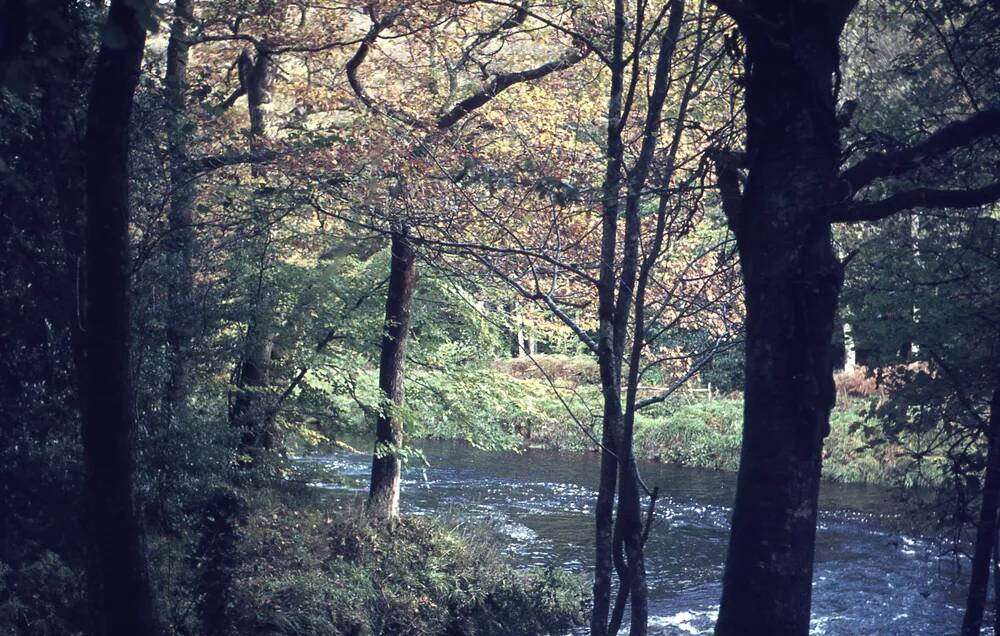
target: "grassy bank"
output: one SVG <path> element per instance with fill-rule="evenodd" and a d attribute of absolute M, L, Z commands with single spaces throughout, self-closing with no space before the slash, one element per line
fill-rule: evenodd
<path fill-rule="evenodd" d="M 256 491 L 212 490 L 174 532 L 151 532 L 148 537 L 150 563 L 166 635 L 235 634 L 242 636 L 352 636 L 403 635 L 499 636 L 507 634 L 539 634 L 568 629 L 584 622 L 587 596 L 582 576 L 558 570 L 519 571 L 502 555 L 500 539 L 487 529 L 447 523 L 424 517 L 405 517 L 391 527 L 372 524 L 358 511 L 330 510 L 330 503 L 302 486 Z M 83 633 L 87 616 L 82 569 L 51 551 L 43 551 L 38 559 L 13 568 L 0 559 L 0 634 L 37 635 Z"/>
<path fill-rule="evenodd" d="M 519 633 L 544 633 L 583 624 L 585 591 L 579 576 L 555 570 L 517 572 L 481 534 L 469 534 L 425 517 L 405 517 L 391 528 L 371 526 L 360 514 L 330 514 L 279 507 L 254 519 L 247 530 L 250 553 L 237 583 L 241 634 L 333 635 L 338 634 L 444 634 L 483 635 Z"/>
<path fill-rule="evenodd" d="M 742 420 L 742 401 L 737 399 L 717 399 L 676 404 L 653 416 L 644 416 L 638 419 L 635 444 L 638 457 L 683 465 L 734 471 L 738 469 Z M 831 430 L 824 447 L 823 473 L 825 478 L 838 482 L 887 484 L 896 482 L 903 465 L 890 447 L 868 447 L 864 429 L 863 402 L 854 402 L 835 409 L 831 415 Z"/>
<path fill-rule="evenodd" d="M 685 466 L 733 471 L 738 469 L 740 451 L 742 419 L 742 400 L 729 398 L 706 400 L 681 397 L 668 405 L 636 417 L 635 452 L 638 458 Z M 824 447 L 824 477 L 837 482 L 852 483 L 897 484 L 906 464 L 895 448 L 884 446 L 869 446 L 865 430 L 865 402 L 855 401 L 835 409 L 831 415 L 831 430 Z M 577 452 L 595 451 L 592 441 L 575 426 L 566 426 L 566 420 L 532 428 L 530 436 L 522 436 L 518 444 L 523 448 L 531 447 Z"/>

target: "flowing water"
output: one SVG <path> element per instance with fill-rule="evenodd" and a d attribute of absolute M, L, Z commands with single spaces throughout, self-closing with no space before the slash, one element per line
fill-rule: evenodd
<path fill-rule="evenodd" d="M 828 635 L 956 635 L 961 621 L 963 582 L 955 580 L 953 563 L 928 542 L 898 534 L 901 510 L 890 490 L 874 487 L 823 484 L 814 581 L 812 634 Z M 431 467 L 404 469 L 402 507 L 405 514 L 447 515 L 488 521 L 506 535 L 510 553 L 524 566 L 554 566 L 585 571 L 593 558 L 593 514 L 598 464 L 597 456 L 531 450 L 520 454 L 483 452 L 460 443 L 428 443 L 421 446 Z M 717 611 L 735 476 L 727 473 L 646 463 L 640 466 L 647 485 L 661 487 L 657 515 L 646 549 L 650 591 L 650 633 L 666 635 L 709 634 Z M 299 458 L 296 462 L 303 477 L 342 503 L 366 493 L 370 459 L 347 451 Z"/>

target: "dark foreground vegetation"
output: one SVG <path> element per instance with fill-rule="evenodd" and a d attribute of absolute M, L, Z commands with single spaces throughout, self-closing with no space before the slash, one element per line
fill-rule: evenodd
<path fill-rule="evenodd" d="M 489 528 L 471 528 L 420 517 L 402 519 L 387 530 L 371 524 L 362 510 L 331 509 L 313 493 L 286 486 L 280 490 L 257 493 L 250 501 L 228 488 L 209 493 L 200 509 L 185 518 L 188 527 L 166 534 L 149 535 L 150 571 L 158 587 L 162 618 L 172 633 L 319 636 L 386 634 L 428 635 L 447 634 L 489 635 L 547 633 L 583 624 L 586 607 L 583 581 L 579 575 L 552 569 L 514 571 Z M 83 581 L 71 551 L 36 550 L 15 569 L 5 565 L 0 574 L 0 634 L 72 634 L 81 631 L 87 611 Z"/>
<path fill-rule="evenodd" d="M 821 477 L 927 487 L 919 501 L 948 548 L 971 559 L 963 636 L 980 633 L 997 576 L 1000 497 L 1000 81 L 1000 7 L 995 1 L 707 0 L 541 2 L 493 0 L 173 0 L 0 0 L 0 628 L 12 634 L 84 633 L 101 636 L 363 633 L 529 634 L 586 622 L 592 636 L 649 632 L 648 540 L 661 492 L 641 476 L 640 457 L 737 471 L 716 631 L 717 636 L 809 633 Z M 422 457 L 409 441 L 420 436 L 461 438 L 494 450 L 535 443 L 598 452 L 587 603 L 574 576 L 556 571 L 522 573 L 443 522 L 401 517 L 401 467 Z M 288 488 L 290 454 L 333 443 L 347 431 L 365 432 L 372 461 L 367 501 L 346 513 Z"/>

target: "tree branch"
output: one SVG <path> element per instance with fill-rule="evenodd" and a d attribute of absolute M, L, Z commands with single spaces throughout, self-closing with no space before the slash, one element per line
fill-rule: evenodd
<path fill-rule="evenodd" d="M 348 61 L 346 65 L 346 72 L 349 84 L 355 94 L 367 108 L 377 113 L 382 113 L 415 127 L 423 127 L 421 122 L 415 118 L 407 114 L 388 107 L 380 107 L 367 92 L 357 76 L 357 70 L 365 60 L 373 45 L 383 31 L 391 26 L 402 11 L 401 7 L 392 11 L 380 20 L 371 8 L 368 13 L 373 23 L 366 34 L 362 39 L 356 52 Z"/>
<path fill-rule="evenodd" d="M 1000 107 L 982 111 L 966 119 L 949 124 L 914 145 L 894 152 L 880 153 L 868 156 L 846 170 L 841 175 L 842 185 L 846 190 L 844 199 L 848 199 L 876 179 L 902 175 L 917 168 L 926 160 L 958 148 L 969 145 L 981 138 L 1000 134 Z"/>
<path fill-rule="evenodd" d="M 280 151 L 267 148 L 244 152 L 223 153 L 201 157 L 192 160 L 189 167 L 190 173 L 195 176 L 218 169 L 235 165 L 269 163 L 278 159 L 299 152 L 304 152 L 328 148 L 343 138 L 338 135 L 332 134 L 299 144 L 291 145 Z"/>
<path fill-rule="evenodd" d="M 574 48 L 568 51 L 556 59 L 531 69 L 496 75 L 475 93 L 459 102 L 446 113 L 436 120 L 435 125 L 440 129 L 446 129 L 451 127 L 463 117 L 487 103 L 502 91 L 516 84 L 531 81 L 542 78 L 554 72 L 560 71 L 570 67 L 586 57 L 588 51 Z"/>
<path fill-rule="evenodd" d="M 1000 200 L 1000 181 L 980 188 L 960 190 L 947 190 L 924 188 L 918 188 L 902 191 L 879 201 L 846 204 L 831 216 L 831 221 L 837 223 L 850 223 L 880 220 L 902 211 L 914 208 L 948 208 L 959 209 L 980 207 Z"/>
<path fill-rule="evenodd" d="M 721 336 L 706 353 L 702 358 L 697 361 L 681 376 L 673 383 L 662 392 L 651 397 L 638 401 L 635 406 L 635 411 L 638 411 L 649 406 L 666 401 L 669 397 L 679 389 L 704 366 L 708 363 L 719 353 L 734 346 L 738 343 L 734 341 L 724 344 Z"/>
<path fill-rule="evenodd" d="M 716 182 L 720 197 L 723 211 L 726 217 L 730 229 L 736 232 L 742 211 L 742 199 L 739 168 L 743 161 L 743 156 L 739 153 L 721 149 L 715 149 L 710 152 L 710 157 L 715 166 Z"/>

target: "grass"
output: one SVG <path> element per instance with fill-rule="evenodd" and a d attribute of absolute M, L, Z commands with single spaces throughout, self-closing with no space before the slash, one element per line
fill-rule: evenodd
<path fill-rule="evenodd" d="M 576 575 L 556 570 L 517 571 L 483 534 L 422 517 L 408 517 L 390 525 L 373 525 L 359 512 L 330 514 L 320 509 L 277 505 L 253 514 L 243 534 L 248 551 L 236 581 L 239 633 L 298 636 L 399 634 L 404 635 L 444 634 L 485 636 L 518 633 L 545 633 L 582 624 L 585 614 L 583 581 Z"/>
<path fill-rule="evenodd" d="M 672 405 L 656 415 L 638 417 L 636 429 L 635 448 L 637 457 L 681 465 L 732 471 L 738 470 L 741 439 L 742 415 L 742 399 L 717 399 L 710 401 L 694 401 Z M 869 446 L 865 429 L 867 403 L 861 400 L 851 400 L 831 412 L 831 430 L 824 447 L 824 478 L 837 482 L 893 484 L 905 465 L 897 449 L 887 446 Z"/>

